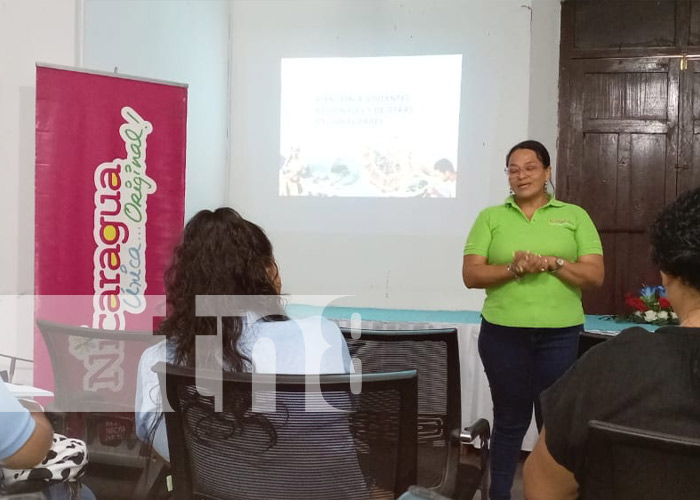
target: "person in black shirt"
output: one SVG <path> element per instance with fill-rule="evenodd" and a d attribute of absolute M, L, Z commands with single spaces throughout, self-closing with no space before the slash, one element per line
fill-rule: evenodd
<path fill-rule="evenodd" d="M 592 419 L 664 433 L 700 438 L 700 188 L 686 193 L 661 211 L 652 225 L 650 232 L 652 259 L 661 271 L 661 278 L 669 299 L 680 320 L 680 327 L 663 327 L 652 333 L 638 327 L 626 329 L 614 338 L 588 351 L 562 378 L 543 394 L 541 399 L 544 426 L 534 449 L 525 464 L 524 473 L 525 496 L 528 500 L 577 499 L 584 472 L 588 423 Z"/>

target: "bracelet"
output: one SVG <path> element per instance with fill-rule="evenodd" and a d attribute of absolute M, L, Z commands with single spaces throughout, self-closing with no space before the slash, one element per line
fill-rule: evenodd
<path fill-rule="evenodd" d="M 517 273 L 513 267 L 510 263 L 506 265 L 506 267 L 507 271 L 511 273 L 515 278 L 518 282 L 519 281 L 522 279 L 522 274 Z"/>

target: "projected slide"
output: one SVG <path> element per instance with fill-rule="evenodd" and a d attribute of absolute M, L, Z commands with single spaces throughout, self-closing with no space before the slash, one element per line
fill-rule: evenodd
<path fill-rule="evenodd" d="M 438 55 L 432 56 L 354 58 L 305 58 L 281 59 L 281 112 L 279 190 L 281 196 L 351 197 L 397 197 L 454 198 L 456 190 L 462 55 Z"/>

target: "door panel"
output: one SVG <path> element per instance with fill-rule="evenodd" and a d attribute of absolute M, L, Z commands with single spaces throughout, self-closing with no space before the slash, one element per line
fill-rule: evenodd
<path fill-rule="evenodd" d="M 610 215 L 616 213 L 619 200 L 617 194 L 619 180 L 618 175 L 618 134 L 601 134 L 587 134 L 584 138 L 582 165 L 586 166 L 581 171 L 576 192 L 587 191 L 584 196 L 576 197 L 572 194 L 567 196 L 566 199 L 584 206 L 600 231 L 607 220 L 614 226 L 615 218 Z"/>
<path fill-rule="evenodd" d="M 591 68 L 592 72 L 584 72 L 584 92 L 590 96 L 605 96 L 605 99 L 586 99 L 585 103 L 584 116 L 585 120 L 602 119 L 606 120 L 636 119 L 643 118 L 638 123 L 643 124 L 644 120 L 657 119 L 662 121 L 666 119 L 667 110 L 666 101 L 668 93 L 668 75 L 664 70 L 664 66 L 657 63 L 639 65 L 619 60 L 621 62 L 597 64 L 598 68 Z M 652 70 L 661 72 L 644 72 Z M 597 69 L 602 72 L 593 72 Z"/>
<path fill-rule="evenodd" d="M 588 211 L 600 232 L 604 247 L 606 266 L 606 278 L 603 290 L 583 295 L 586 313 L 598 314 L 623 312 L 623 294 L 628 291 L 635 291 L 643 284 L 656 284 L 661 281 L 648 256 L 648 228 L 656 213 L 666 202 L 675 197 L 678 154 L 678 102 L 679 66 L 674 58 L 641 58 L 634 59 L 578 60 L 568 82 L 571 100 L 568 112 L 568 127 L 564 123 L 560 139 L 560 148 L 568 148 L 560 157 L 565 162 L 558 171 L 559 186 L 563 186 L 562 198 L 580 205 Z"/>
<path fill-rule="evenodd" d="M 688 45 L 695 46 L 700 46 L 700 1 L 696 0 L 691 0 L 689 5 L 690 13 L 688 17 L 689 32 L 689 36 Z"/>
<path fill-rule="evenodd" d="M 618 220 L 619 225 L 633 230 L 640 228 L 646 231 L 658 212 L 666 203 L 664 194 L 666 190 L 665 188 L 667 148 L 667 136 L 662 134 L 630 134 L 629 184 L 619 186 L 619 190 L 628 189 L 630 203 Z"/>
<path fill-rule="evenodd" d="M 616 49 L 632 47 L 673 47 L 676 40 L 676 7 L 675 0 L 642 1 L 638 0 L 627 1 L 593 0 L 578 0 L 573 2 L 575 13 L 575 48 L 580 49 Z"/>
<path fill-rule="evenodd" d="M 679 165 L 677 191 L 680 193 L 693 188 L 700 187 L 700 60 L 689 60 L 687 69 L 682 72 L 681 80 L 683 92 L 681 94 L 681 125 Z"/>
<path fill-rule="evenodd" d="M 588 313 L 619 313 L 624 311 L 623 294 L 645 284 L 657 284 L 660 280 L 648 257 L 648 228 L 658 210 L 686 190 L 700 186 L 700 0 L 563 0 L 561 17 L 559 131 L 557 178 L 558 193 L 563 199 L 578 203 L 588 210 L 600 230 L 605 253 L 606 279 L 603 289 L 584 296 L 584 307 Z"/>

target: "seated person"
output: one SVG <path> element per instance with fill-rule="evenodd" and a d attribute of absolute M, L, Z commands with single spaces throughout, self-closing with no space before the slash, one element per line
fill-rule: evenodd
<path fill-rule="evenodd" d="M 14 469 L 24 469 L 33 467 L 43 460 L 51 447 L 53 435 L 53 428 L 41 411 L 29 412 L 10 392 L 4 383 L 0 380 L 0 462 L 4 467 Z"/>
<path fill-rule="evenodd" d="M 217 318 L 196 316 L 195 297 L 200 296 L 235 296 L 241 314 L 221 314 L 222 348 L 210 357 L 219 366 L 207 366 L 237 372 L 304 374 L 351 373 L 351 360 L 347 346 L 340 330 L 334 323 L 319 317 L 292 320 L 285 316 L 280 294 L 281 283 L 271 244 L 263 230 L 230 208 L 220 208 L 215 211 L 204 210 L 195 215 L 185 227 L 182 240 L 175 250 L 172 263 L 165 276 L 167 314 L 160 326 L 160 331 L 167 339 L 144 351 L 139 365 L 136 401 L 136 426 L 139 437 L 152 445 L 157 453 L 169 461 L 169 450 L 162 411 L 161 394 L 157 375 L 151 369 L 159 360 L 190 367 L 200 366 L 201 353 L 196 352 L 196 336 L 217 335 Z M 347 429 L 347 416 L 339 414 Z"/>
<path fill-rule="evenodd" d="M 0 464 L 3 468 L 12 469 L 32 469 L 44 461 L 52 447 L 54 435 L 53 428 L 41 410 L 41 406 L 31 401 L 19 401 L 10 392 L 4 382 L 0 379 Z M 43 491 L 49 500 L 62 500 L 68 498 L 68 493 L 63 484 L 58 483 L 48 487 Z M 84 485 L 81 489 L 81 500 L 95 500 L 94 494 Z M 0 481 L 4 480 L 0 468 Z"/>
<path fill-rule="evenodd" d="M 668 298 L 679 318 L 680 327 L 663 327 L 652 333 L 640 327 L 627 328 L 614 338 L 590 350 L 556 383 L 541 396 L 544 426 L 533 451 L 525 463 L 524 474 L 525 495 L 529 500 L 574 499 L 578 497 L 578 488 L 583 479 L 586 454 L 588 421 L 596 420 L 675 435 L 700 438 L 700 285 L 700 188 L 682 195 L 659 213 L 650 230 L 652 259 L 661 271 L 661 280 L 666 289 Z"/>
<path fill-rule="evenodd" d="M 448 159 L 442 158 L 435 163 L 433 169 L 433 178 L 428 189 L 428 195 L 432 197 L 455 197 L 456 193 L 456 172 L 452 163 Z"/>

